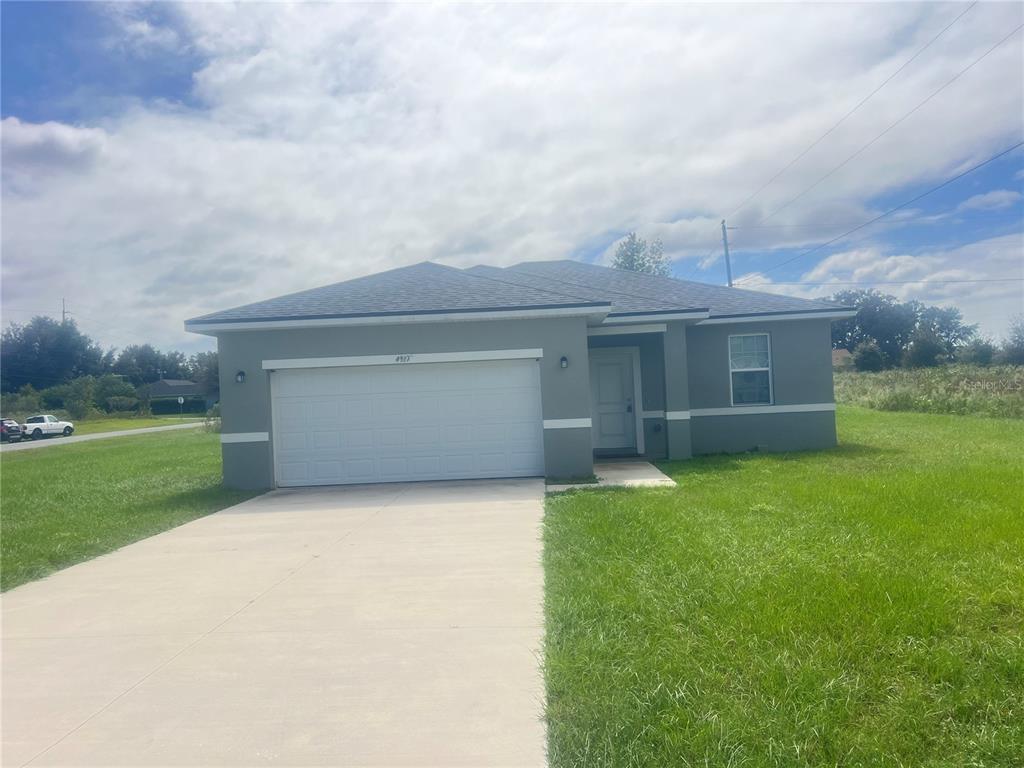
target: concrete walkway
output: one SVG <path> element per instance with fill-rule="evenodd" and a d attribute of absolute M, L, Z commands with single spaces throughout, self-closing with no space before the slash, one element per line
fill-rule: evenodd
<path fill-rule="evenodd" d="M 545 488 L 548 493 L 611 487 L 675 487 L 676 483 L 651 463 L 640 459 L 603 460 L 594 464 L 594 473 L 597 481 L 592 483 L 570 484 L 550 484 Z"/>
<path fill-rule="evenodd" d="M 2 452 L 35 449 L 102 439 L 128 436 L 166 431 L 202 427 L 203 421 L 181 424 L 114 431 L 67 437 L 57 436 L 44 438 L 39 440 L 25 439 L 15 443 L 2 443 Z"/>
<path fill-rule="evenodd" d="M 540 766 L 544 765 L 543 686 L 538 664 L 542 637 L 541 524 L 543 485 L 540 479 L 362 486 L 277 491 L 7 592 L 3 598 L 3 766 L 310 765 L 351 766 Z"/>

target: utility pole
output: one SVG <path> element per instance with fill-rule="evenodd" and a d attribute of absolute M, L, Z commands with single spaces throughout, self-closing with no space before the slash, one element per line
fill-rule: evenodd
<path fill-rule="evenodd" d="M 726 221 L 723 219 L 721 223 L 724 254 L 727 276 L 727 283 L 729 287 L 733 286 L 731 266 L 727 233 Z"/>
<path fill-rule="evenodd" d="M 67 313 L 65 299 L 66 298 L 62 297 L 62 325 L 66 324 L 67 317 Z"/>

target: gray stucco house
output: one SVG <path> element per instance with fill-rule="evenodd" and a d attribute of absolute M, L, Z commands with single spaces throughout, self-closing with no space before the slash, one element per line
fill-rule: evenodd
<path fill-rule="evenodd" d="M 702 453 L 823 448 L 836 444 L 830 323 L 853 312 L 827 303 L 634 273 L 572 261 L 526 262 L 503 269 L 484 266 L 463 269 L 424 263 L 188 319 L 185 329 L 217 337 L 220 358 L 223 467 L 226 485 L 244 488 L 541 475 L 562 478 L 591 475 L 595 455 L 682 459 Z"/>

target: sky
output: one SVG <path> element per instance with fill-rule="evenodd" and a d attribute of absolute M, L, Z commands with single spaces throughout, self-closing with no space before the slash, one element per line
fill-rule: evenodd
<path fill-rule="evenodd" d="M 2 28 L 2 266 L 3 326 L 42 314 L 60 317 L 62 297 L 81 328 L 107 348 L 147 342 L 188 352 L 212 348 L 213 339 L 184 332 L 183 320 L 211 311 L 430 259 L 457 267 L 564 258 L 606 263 L 627 231 L 662 240 L 676 277 L 725 284 L 720 221 L 727 219 L 734 280 L 745 287 L 816 298 L 854 287 L 874 287 L 902 298 L 959 307 L 984 335 L 999 339 L 1024 302 L 1024 148 L 1014 150 L 873 224 L 838 237 L 1024 141 L 1024 6 L 1018 3 L 892 3 L 829 5 L 375 5 L 10 3 L 0 5 Z"/>

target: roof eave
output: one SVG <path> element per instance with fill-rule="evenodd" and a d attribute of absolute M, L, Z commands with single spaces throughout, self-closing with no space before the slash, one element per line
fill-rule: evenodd
<path fill-rule="evenodd" d="M 771 312 L 724 315 L 716 315 L 700 321 L 698 325 L 704 325 L 777 321 L 807 320 L 818 319 L 843 319 L 856 316 L 857 310 L 849 308 L 836 308 L 834 309 L 788 310 Z"/>
<path fill-rule="evenodd" d="M 554 317 L 586 317 L 591 322 L 601 322 L 611 309 L 611 303 L 586 303 L 582 304 L 534 307 L 456 310 L 441 310 L 437 311 L 277 318 L 259 318 L 236 320 L 213 320 L 200 317 L 185 321 L 185 331 L 214 336 L 224 332 L 296 329 L 325 327 L 382 325 L 445 322 L 458 322 L 488 320 L 540 319 Z"/>

